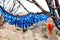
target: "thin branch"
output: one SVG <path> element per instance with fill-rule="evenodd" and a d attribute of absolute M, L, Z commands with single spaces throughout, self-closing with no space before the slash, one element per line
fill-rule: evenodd
<path fill-rule="evenodd" d="M 9 13 L 11 13 L 14 9 L 15 5 L 15 1 L 13 1 L 13 5 L 12 9 L 10 8 L 11 9 Z"/>
<path fill-rule="evenodd" d="M 39 3 L 34 0 L 30 1 L 31 0 L 26 0 L 29 1 L 31 3 L 33 3 L 40 9 L 44 12 L 48 12 L 46 11 L 38 4 Z"/>
<path fill-rule="evenodd" d="M 26 1 L 29 1 L 31 3 L 35 3 L 35 2 L 28 0 Z"/>
<path fill-rule="evenodd" d="M 30 2 L 30 3 L 34 3 L 38 8 L 42 10 L 42 13 L 47 14 L 49 16 L 51 16 L 50 12 L 45 11 L 39 4 L 37 4 L 39 3 L 34 0 L 30 1 L 31 0 L 26 0 Z"/>
<path fill-rule="evenodd" d="M 46 14 L 51 17 L 51 16 L 50 12 L 45 11 L 39 4 L 37 4 L 39 3 L 34 0 L 31 1 L 27 0 L 28 1 L 34 3 L 37 7 L 43 11 L 42 13 Z"/>
<path fill-rule="evenodd" d="M 32 0 L 35 5 L 44 12 L 48 12 L 43 9 L 39 4 L 37 4 L 39 3 L 34 0 Z"/>
<path fill-rule="evenodd" d="M 11 13 L 12 13 L 13 11 L 15 15 L 17 13 L 18 9 L 20 6 L 19 4 L 16 8 L 15 7 Z M 14 11 L 15 11 L 16 12 L 14 12 Z"/>
<path fill-rule="evenodd" d="M 9 0 L 5 6 L 5 1 L 6 0 L 3 0 L 3 8 L 6 9 L 6 7 L 4 7 L 10 2 Z"/>
<path fill-rule="evenodd" d="M 16 12 L 14 13 L 17 13 L 18 9 L 20 6 L 20 4 L 17 8 Z"/>
<path fill-rule="evenodd" d="M 50 3 L 49 5 L 50 0 L 46 0 L 46 2 L 49 8 Z"/>
<path fill-rule="evenodd" d="M 17 0 L 20 5 L 22 5 L 23 8 L 29 13 L 29 12 L 20 1 Z"/>

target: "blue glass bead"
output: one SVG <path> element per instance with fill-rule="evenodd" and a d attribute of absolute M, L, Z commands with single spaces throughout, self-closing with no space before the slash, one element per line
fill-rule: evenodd
<path fill-rule="evenodd" d="M 20 23 L 23 23 L 23 20 L 25 19 L 21 18 L 22 19 L 18 20 Z"/>
<path fill-rule="evenodd" d="M 35 21 L 36 24 L 38 21 L 38 16 L 36 14 L 35 18 L 34 22 Z"/>
<path fill-rule="evenodd" d="M 0 14 L 2 14 L 1 10 L 0 9 Z"/>
<path fill-rule="evenodd" d="M 43 18 L 43 20 L 47 19 L 47 17 L 45 15 L 41 18 Z"/>
<path fill-rule="evenodd" d="M 21 24 L 18 20 L 17 22 L 17 26 L 20 28 L 21 28 Z"/>
<path fill-rule="evenodd" d="M 16 16 L 12 16 L 12 19 L 15 20 L 18 18 Z"/>
<path fill-rule="evenodd" d="M 60 30 L 60 25 L 58 25 L 58 26 Z"/>
<path fill-rule="evenodd" d="M 32 22 L 28 25 L 31 25 L 28 27 L 33 26 L 33 23 Z"/>
<path fill-rule="evenodd" d="M 24 28 L 24 25 L 23 24 L 19 25 L 22 27 L 20 28 Z"/>
<path fill-rule="evenodd" d="M 23 18 L 21 17 L 17 17 L 17 21 L 21 20 Z"/>
<path fill-rule="evenodd" d="M 30 24 L 28 22 L 27 27 L 30 27 Z"/>
<path fill-rule="evenodd" d="M 43 15 L 42 19 L 43 17 L 43 20 L 47 20 L 48 16 L 47 15 Z"/>
<path fill-rule="evenodd" d="M 9 15 L 8 18 L 12 19 L 12 15 Z"/>
<path fill-rule="evenodd" d="M 6 12 L 0 5 L 0 14 L 4 14 Z"/>
<path fill-rule="evenodd" d="M 17 22 L 16 23 L 18 27 L 20 27 L 20 23 L 21 17 L 17 17 Z"/>
<path fill-rule="evenodd" d="M 11 26 L 11 20 L 8 20 L 8 22 Z"/>
<path fill-rule="evenodd" d="M 7 15 L 9 15 L 5 12 L 1 14 L 5 17 Z"/>
<path fill-rule="evenodd" d="M 7 22 L 9 19 L 11 19 L 12 16 L 8 14 L 7 13 L 4 17 Z"/>
<path fill-rule="evenodd" d="M 9 19 L 6 17 L 4 17 L 4 20 L 7 21 Z"/>
<path fill-rule="evenodd" d="M 17 26 L 21 28 L 25 27 L 24 26 L 24 25 L 23 22 L 24 24 L 23 19 L 24 21 L 23 17 L 18 17 L 17 20 Z M 23 25 L 22 26 L 22 24 L 23 24 Z"/>
<path fill-rule="evenodd" d="M 28 28 L 27 24 L 25 22 L 24 27 L 27 28 Z"/>
<path fill-rule="evenodd" d="M 60 28 L 60 19 L 58 19 L 57 22 L 58 28 Z"/>
<path fill-rule="evenodd" d="M 17 26 L 20 28 L 24 28 L 24 24 L 19 22 L 18 21 Z"/>
<path fill-rule="evenodd" d="M 25 18 L 24 21 L 24 23 L 27 23 L 27 18 Z"/>
<path fill-rule="evenodd" d="M 5 19 L 3 20 L 6 20 L 10 25 L 12 21 L 12 15 L 9 15 L 8 13 L 8 17 L 4 17 Z"/>
<path fill-rule="evenodd" d="M 11 23 L 11 25 L 16 25 L 16 21 L 14 20 L 12 20 Z"/>
<path fill-rule="evenodd" d="M 7 16 L 9 17 L 6 18 L 11 19 L 12 19 L 12 15 L 8 14 Z"/>
<path fill-rule="evenodd" d="M 52 7 L 49 7 L 50 11 L 51 15 L 52 13 Z"/>
<path fill-rule="evenodd" d="M 8 21 L 8 15 L 7 13 L 4 17 L 4 20 L 7 21 Z"/>
<path fill-rule="evenodd" d="M 43 15 L 42 14 L 38 15 L 41 16 L 39 18 L 41 22 L 43 19 Z"/>
<path fill-rule="evenodd" d="M 4 17 L 8 17 L 8 14 L 6 13 L 3 14 Z"/>
<path fill-rule="evenodd" d="M 17 18 L 16 16 L 12 16 L 12 22 L 11 20 L 12 24 L 13 26 L 15 24 L 16 26 Z"/>
<path fill-rule="evenodd" d="M 35 15 L 34 22 L 37 23 L 40 21 L 40 16 L 39 15 Z"/>
<path fill-rule="evenodd" d="M 33 13 L 31 13 L 28 15 L 30 18 L 35 16 L 35 14 Z"/>

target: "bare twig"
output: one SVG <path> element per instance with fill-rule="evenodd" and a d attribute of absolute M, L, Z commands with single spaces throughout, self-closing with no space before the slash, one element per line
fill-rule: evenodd
<path fill-rule="evenodd" d="M 35 5 L 44 12 L 48 12 L 42 8 L 42 7 L 38 4 L 39 3 L 34 0 L 32 0 Z"/>
<path fill-rule="evenodd" d="M 35 3 L 35 2 L 28 0 L 26 1 L 29 1 L 31 3 Z"/>
<path fill-rule="evenodd" d="M 51 17 L 51 16 L 50 12 L 48 12 L 41 7 L 38 3 L 39 2 L 37 2 L 34 0 L 31 1 L 27 0 L 28 1 L 33 3 L 40 9 L 41 9 L 44 14 L 46 14 Z M 48 1 L 49 0 L 47 0 L 47 1 Z"/>
<path fill-rule="evenodd" d="M 4 7 L 10 2 L 9 0 L 5 6 L 5 2 L 7 0 L 3 0 L 3 8 L 6 9 L 6 7 Z"/>
<path fill-rule="evenodd" d="M 20 1 L 17 0 L 20 5 L 22 5 L 23 8 L 29 13 L 29 12 Z"/>
<path fill-rule="evenodd" d="M 12 9 L 10 8 L 11 9 L 9 13 L 11 13 L 14 9 L 15 5 L 15 1 L 13 1 L 13 5 Z"/>
<path fill-rule="evenodd" d="M 18 9 L 20 6 L 20 4 L 17 8 L 16 12 L 14 13 L 17 13 Z"/>
<path fill-rule="evenodd" d="M 14 12 L 14 14 L 13 15 L 17 13 L 18 9 L 20 6 L 19 4 L 16 8 L 15 7 L 11 13 Z"/>

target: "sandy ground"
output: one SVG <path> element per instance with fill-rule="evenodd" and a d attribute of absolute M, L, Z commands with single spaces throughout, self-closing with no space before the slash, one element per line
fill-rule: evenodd
<path fill-rule="evenodd" d="M 40 26 L 38 27 L 37 28 L 33 30 L 29 30 L 24 33 L 21 31 L 16 30 L 17 27 L 14 27 L 14 25 L 9 25 L 7 22 L 6 24 L 5 22 L 4 27 L 3 29 L 0 29 L 0 40 L 60 40 L 60 37 L 55 34 L 54 31 L 54 30 L 58 28 L 54 27 L 54 29 L 52 35 L 50 35 L 46 32 L 48 31 L 42 32 L 41 30 L 41 26 L 42 28 L 41 24 L 37 24 Z M 49 20 L 45 23 L 52 22 L 52 23 L 54 22 L 50 19 L 47 19 Z M 47 35 L 48 37 L 49 38 L 44 38 L 43 35 Z"/>

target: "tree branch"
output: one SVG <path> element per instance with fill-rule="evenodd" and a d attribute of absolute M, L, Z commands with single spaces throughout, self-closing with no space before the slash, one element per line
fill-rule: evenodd
<path fill-rule="evenodd" d="M 34 0 L 30 1 L 31 0 L 26 0 L 29 1 L 31 3 L 33 3 L 40 9 L 44 12 L 48 12 L 46 11 L 38 4 L 39 3 Z"/>
<path fill-rule="evenodd" d="M 35 2 L 28 0 L 26 1 L 29 1 L 31 3 L 35 3 Z"/>
<path fill-rule="evenodd" d="M 23 8 L 29 13 L 29 12 L 20 1 L 17 0 L 20 5 L 22 5 Z"/>
<path fill-rule="evenodd" d="M 9 13 L 11 13 L 14 9 L 15 5 L 15 1 L 13 1 L 13 6 Z"/>
<path fill-rule="evenodd" d="M 37 4 L 39 3 L 34 0 L 32 0 L 35 5 L 44 12 L 48 12 L 43 9 L 39 4 Z"/>
<path fill-rule="evenodd" d="M 17 13 L 18 9 L 20 6 L 20 4 L 17 8 L 16 12 L 14 13 Z"/>

